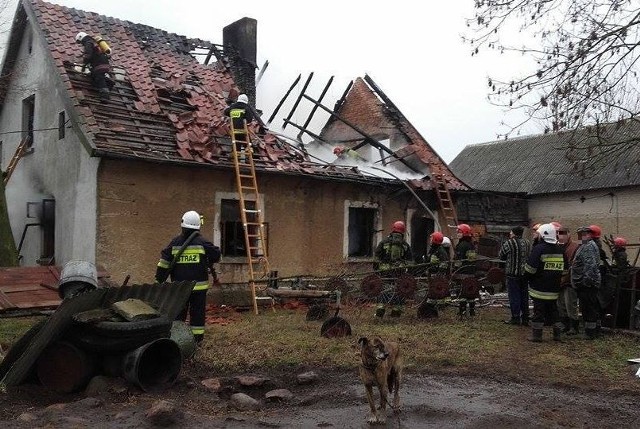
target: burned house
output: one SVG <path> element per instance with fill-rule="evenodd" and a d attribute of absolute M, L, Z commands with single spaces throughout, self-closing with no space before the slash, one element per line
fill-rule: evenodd
<path fill-rule="evenodd" d="M 52 264 L 61 265 L 74 258 L 94 261 L 106 269 L 117 284 L 129 274 L 133 284 L 152 281 L 160 249 L 178 232 L 182 212 L 196 210 L 205 217 L 202 233 L 222 248 L 223 256 L 219 268 L 223 282 L 247 281 L 246 251 L 237 245 L 242 227 L 227 118 L 222 113 L 228 101 L 244 91 L 254 101 L 256 20 L 245 18 L 224 28 L 222 45 L 178 35 L 155 28 L 37 0 L 24 0 L 18 5 L 3 66 L 4 87 L 1 94 L 2 170 L 9 170 L 5 189 L 13 235 L 19 245 L 22 265 Z M 439 225 L 445 228 L 456 220 L 447 210 L 456 194 L 468 190 L 376 85 L 368 78 L 356 80 L 335 109 L 335 114 L 320 134 L 317 145 L 343 142 L 358 151 L 380 152 L 379 167 L 384 171 L 392 162 L 412 175 L 409 181 L 384 173 L 372 174 L 359 166 L 317 161 L 306 149 L 255 125 L 256 147 L 254 158 L 261 206 L 270 264 L 282 276 L 306 273 L 319 275 L 370 270 L 375 246 L 395 219 L 406 220 L 413 246 L 426 246 L 427 234 Z M 79 31 L 98 33 L 112 45 L 111 62 L 115 84 L 108 101 L 101 100 L 79 65 L 80 48 L 73 39 Z M 344 127 L 344 120 L 351 121 L 365 134 L 354 135 L 353 127 Z"/>

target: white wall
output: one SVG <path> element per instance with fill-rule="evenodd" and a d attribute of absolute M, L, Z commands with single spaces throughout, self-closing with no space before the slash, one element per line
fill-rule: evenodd
<path fill-rule="evenodd" d="M 0 119 L 0 132 L 3 143 L 2 169 L 5 170 L 21 139 L 21 133 L 3 134 L 9 131 L 19 131 L 22 127 L 22 100 L 31 95 L 35 95 L 35 109 L 34 130 L 34 135 L 33 152 L 20 160 L 6 188 L 7 205 L 13 234 L 18 245 L 26 223 L 34 223 L 40 220 L 27 218 L 27 202 L 40 202 L 44 198 L 52 198 L 56 200 L 55 249 L 56 265 L 62 265 L 70 259 L 83 259 L 95 262 L 96 210 L 96 176 L 99 159 L 90 157 L 78 138 L 75 129 L 66 128 L 66 138 L 58 139 L 58 114 L 63 110 L 60 75 L 44 57 L 51 55 L 44 44 L 34 33 L 31 54 L 28 49 L 29 32 L 33 31 L 28 24 L 21 46 L 15 73 L 12 79 Z M 28 231 L 21 252 L 23 266 L 34 266 L 41 255 L 42 232 L 39 227 L 31 227 Z"/>
<path fill-rule="evenodd" d="M 569 226 L 575 238 L 575 230 L 582 225 L 596 224 L 602 227 L 604 235 L 623 236 L 631 243 L 640 243 L 640 187 L 627 188 L 607 189 L 597 191 L 557 194 L 546 196 L 533 196 L 529 202 L 529 214 L 532 224 L 541 223 L 557 220 L 565 226 Z M 636 249 L 628 251 L 630 257 L 635 257 Z"/>

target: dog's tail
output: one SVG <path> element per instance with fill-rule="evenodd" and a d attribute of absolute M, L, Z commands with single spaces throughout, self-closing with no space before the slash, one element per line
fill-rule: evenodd
<path fill-rule="evenodd" d="M 387 383 L 388 389 L 390 394 L 393 393 L 393 389 L 395 381 L 397 377 L 397 371 L 393 368 L 392 368 L 387 377 Z"/>

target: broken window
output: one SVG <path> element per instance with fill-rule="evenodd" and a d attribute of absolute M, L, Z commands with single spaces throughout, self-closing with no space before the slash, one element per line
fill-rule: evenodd
<path fill-rule="evenodd" d="M 65 123 L 66 125 L 65 112 L 64 111 L 60 112 L 59 111 L 58 122 L 58 136 L 59 140 L 65 138 Z"/>
<path fill-rule="evenodd" d="M 34 132 L 34 125 L 35 103 L 35 95 L 31 95 L 23 100 L 22 107 L 22 138 L 23 140 L 27 138 L 29 139 L 27 146 L 29 147 L 33 144 Z"/>
<path fill-rule="evenodd" d="M 373 257 L 373 247 L 375 231 L 375 224 L 377 213 L 377 208 L 367 207 L 349 207 L 348 218 L 348 257 Z"/>
<path fill-rule="evenodd" d="M 231 199 L 222 199 L 220 211 L 221 250 L 222 256 L 231 257 L 247 257 L 244 232 L 240 210 L 240 204 L 239 200 Z M 255 201 L 245 200 L 245 206 L 247 210 L 255 210 L 256 206 Z M 258 236 L 259 232 L 256 226 L 250 226 L 249 236 Z M 251 238 L 250 247 L 260 248 L 259 243 L 257 238 Z M 268 244 L 268 224 L 264 223 L 264 229 L 265 239 Z M 263 256 L 255 254 L 256 257 Z"/>

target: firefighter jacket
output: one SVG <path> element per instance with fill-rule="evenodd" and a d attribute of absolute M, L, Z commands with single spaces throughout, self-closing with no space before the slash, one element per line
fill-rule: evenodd
<path fill-rule="evenodd" d="M 225 115 L 230 117 L 232 121 L 234 130 L 238 133 L 244 133 L 245 121 L 248 125 L 254 118 L 253 112 L 250 106 L 245 103 L 241 102 L 234 102 L 225 109 L 224 112 Z"/>
<path fill-rule="evenodd" d="M 459 241 L 455 248 L 455 259 L 463 261 L 463 265 L 469 264 L 473 264 L 477 256 L 477 253 L 474 245 L 470 237 L 462 237 Z"/>
<path fill-rule="evenodd" d="M 524 268 L 529 254 L 531 250 L 531 245 L 528 240 L 518 237 L 507 239 L 502 245 L 498 255 L 501 260 L 505 261 L 505 272 L 508 277 L 519 277 L 525 275 L 525 270 Z"/>
<path fill-rule="evenodd" d="M 375 253 L 375 255 L 379 262 L 378 269 L 385 270 L 392 268 L 399 267 L 411 264 L 413 260 L 412 251 L 410 245 L 404 240 L 404 236 L 402 233 L 392 232 L 378 244 Z"/>
<path fill-rule="evenodd" d="M 597 244 L 593 240 L 589 240 L 580 245 L 575 254 L 573 262 L 571 266 L 571 282 L 574 288 L 599 288 L 601 284 L 600 257 Z"/>
<path fill-rule="evenodd" d="M 214 272 L 213 264 L 219 262 L 221 254 L 220 249 L 204 238 L 198 233 L 185 248 L 171 267 L 172 262 L 184 243 L 190 235 L 193 230 L 188 230 L 188 232 L 175 237 L 161 252 L 161 257 L 157 265 L 156 278 L 156 282 L 163 282 L 170 276 L 173 281 L 181 281 L 185 280 L 196 281 L 193 291 L 207 290 L 209 285 L 208 275 L 208 271 Z"/>
<path fill-rule="evenodd" d="M 448 270 L 450 257 L 449 253 L 447 248 L 439 244 L 432 244 L 428 254 L 425 261 L 432 265 L 428 268 L 430 272 L 436 272 L 440 270 L 444 271 Z"/>
<path fill-rule="evenodd" d="M 534 246 L 525 265 L 525 272 L 527 277 L 529 277 L 529 294 L 533 299 L 550 300 L 556 300 L 559 295 L 562 275 L 569 267 L 568 261 L 563 248 L 560 244 L 552 244 L 542 241 Z"/>

